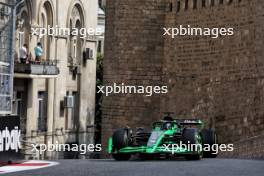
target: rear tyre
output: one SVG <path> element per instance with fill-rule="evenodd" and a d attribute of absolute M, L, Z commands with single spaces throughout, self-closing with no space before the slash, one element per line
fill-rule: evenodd
<path fill-rule="evenodd" d="M 212 146 L 216 144 L 217 144 L 217 137 L 215 131 L 210 129 L 203 129 L 201 132 L 202 139 L 203 143 L 203 147 L 206 148 L 210 147 L 210 150 L 208 151 L 204 151 L 204 157 L 209 158 L 216 158 L 217 156 L 217 154 L 214 154 L 213 150 L 212 152 Z"/>
<path fill-rule="evenodd" d="M 198 146 L 200 143 L 201 145 L 201 141 L 199 133 L 197 129 L 193 128 L 188 128 L 184 130 L 183 135 L 183 143 L 186 144 L 193 144 L 197 145 L 197 147 L 194 148 L 198 150 L 192 151 L 192 154 L 189 154 L 185 156 L 187 160 L 198 160 L 202 159 L 203 155 L 202 149 L 202 145 Z"/>

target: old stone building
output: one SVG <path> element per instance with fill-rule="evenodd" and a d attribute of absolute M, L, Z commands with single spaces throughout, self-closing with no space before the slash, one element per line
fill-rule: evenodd
<path fill-rule="evenodd" d="M 124 1 L 119 0 L 107 1 L 106 40 L 104 71 L 105 86 L 115 83 L 124 83 L 128 85 L 167 85 L 170 91 L 165 95 L 154 95 L 150 97 L 139 95 L 125 95 L 115 94 L 104 98 L 103 107 L 103 140 L 105 145 L 108 138 L 116 128 L 122 127 L 127 125 L 132 127 L 141 126 L 150 126 L 151 122 L 160 118 L 160 112 L 174 112 L 178 118 L 201 118 L 206 122 L 206 126 L 216 129 L 219 137 L 219 143 L 234 143 L 235 151 L 228 153 L 223 153 L 224 156 L 250 158 L 264 158 L 264 107 L 264 78 L 263 58 L 264 38 L 263 34 L 264 24 L 264 2 L 257 0 L 131 0 Z M 234 36 L 221 36 L 215 39 L 204 36 L 176 36 L 172 38 L 168 36 L 163 36 L 164 28 L 180 27 L 179 25 L 214 28 L 219 27 L 234 28 Z"/>
<path fill-rule="evenodd" d="M 95 103 L 96 61 L 96 49 L 97 41 L 96 36 L 93 35 L 83 38 L 79 35 L 76 36 L 63 34 L 53 35 L 46 35 L 41 38 L 39 35 L 33 35 L 31 28 L 46 28 L 50 27 L 71 29 L 76 28 L 96 29 L 97 25 L 98 0 L 92 0 L 25 0 L 23 4 L 17 9 L 16 35 L 16 45 L 15 70 L 13 105 L 13 113 L 21 116 L 21 125 L 23 136 L 24 147 L 26 156 L 30 157 L 33 155 L 29 144 L 46 144 L 50 143 L 69 144 L 93 144 L 93 134 Z M 40 157 L 53 158 L 59 158 L 68 157 L 62 152 L 46 152 Z M 20 57 L 20 50 L 25 43 L 28 47 L 28 61 L 23 63 Z M 39 41 L 43 49 L 43 55 L 41 61 L 37 61 L 34 50 Z M 87 157 L 87 155 L 82 155 L 82 157 Z"/>
<path fill-rule="evenodd" d="M 103 4 L 99 4 L 98 13 L 98 23 L 97 28 L 100 28 L 102 32 L 103 33 L 99 36 L 97 36 L 98 40 L 97 53 L 99 53 L 103 54 L 104 52 L 104 43 L 105 27 L 105 11 L 104 11 L 105 9 Z"/>

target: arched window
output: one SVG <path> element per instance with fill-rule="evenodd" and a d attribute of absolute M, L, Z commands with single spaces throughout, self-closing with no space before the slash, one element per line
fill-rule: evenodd
<path fill-rule="evenodd" d="M 79 32 L 77 33 L 80 35 L 76 36 L 70 36 L 69 51 L 69 62 L 73 64 L 77 64 L 77 65 L 81 64 L 82 55 L 83 47 L 83 40 L 82 40 Z M 70 28 L 73 30 L 79 30 L 84 27 L 84 19 L 82 11 L 79 5 L 75 5 L 72 10 L 70 14 Z"/>
<path fill-rule="evenodd" d="M 24 10 L 23 10 L 17 18 L 17 24 L 16 33 L 18 40 L 17 44 L 16 42 L 17 52 L 16 59 L 18 59 L 19 56 L 20 58 L 20 50 L 23 46 L 25 43 L 28 47 L 29 46 L 30 28 L 30 23 L 28 13 L 26 9 Z M 15 60 L 17 61 L 19 60 Z"/>
<path fill-rule="evenodd" d="M 213 6 L 215 5 L 215 0 L 211 0 L 210 3 L 211 1 L 210 5 Z"/>
<path fill-rule="evenodd" d="M 49 28 L 47 27 L 53 27 L 53 16 L 52 7 L 51 5 L 48 1 L 43 4 L 43 8 L 41 9 L 39 22 L 41 27 L 47 29 Z M 40 41 L 43 48 L 43 55 L 42 59 L 45 60 L 50 60 L 50 50 L 51 46 L 52 36 L 46 35 L 42 37 L 44 38 L 40 38 L 39 41 Z"/>
<path fill-rule="evenodd" d="M 197 9 L 197 0 L 193 0 L 193 9 Z"/>
<path fill-rule="evenodd" d="M 179 12 L 181 8 L 181 2 L 178 0 L 176 3 L 176 12 Z"/>
<path fill-rule="evenodd" d="M 19 48 L 20 48 L 25 44 L 29 45 L 29 30 L 30 32 L 29 25 L 30 27 L 29 19 L 28 15 L 26 11 L 24 11 L 21 13 L 21 17 L 20 21 L 21 25 L 19 31 Z"/>
<path fill-rule="evenodd" d="M 77 47 L 76 52 L 76 59 L 80 60 L 82 57 L 82 43 L 83 43 L 80 37 L 81 37 L 80 34 L 77 36 L 76 49 Z M 82 27 L 81 21 L 79 20 L 77 20 L 76 23 L 76 28 L 80 30 Z"/>
<path fill-rule="evenodd" d="M 202 0 L 202 7 L 206 7 L 206 0 Z"/>
<path fill-rule="evenodd" d="M 42 59 L 46 58 L 46 45 L 47 37 L 45 36 L 42 37 L 44 38 L 40 38 L 40 41 L 42 45 L 43 49 L 44 53 L 43 51 L 44 55 L 43 53 L 43 58 Z M 47 29 L 47 25 L 46 14 L 42 13 L 41 16 L 41 24 L 40 22 L 41 27 Z"/>
<path fill-rule="evenodd" d="M 184 9 L 187 10 L 188 9 L 189 1 L 190 0 L 185 0 L 185 5 Z"/>

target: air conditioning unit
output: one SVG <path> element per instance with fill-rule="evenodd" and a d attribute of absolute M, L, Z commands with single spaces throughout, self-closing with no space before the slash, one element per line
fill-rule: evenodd
<path fill-rule="evenodd" d="M 74 97 L 72 96 L 65 96 L 64 99 L 64 108 L 73 108 L 74 106 Z"/>
<path fill-rule="evenodd" d="M 89 48 L 86 48 L 84 52 L 83 53 L 83 57 L 84 61 L 85 61 L 89 59 L 93 59 L 93 54 L 94 56 L 93 51 L 93 50 Z"/>

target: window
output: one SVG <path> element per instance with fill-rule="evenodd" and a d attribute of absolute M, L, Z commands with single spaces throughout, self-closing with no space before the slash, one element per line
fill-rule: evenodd
<path fill-rule="evenodd" d="M 185 10 L 189 9 L 188 8 L 188 2 L 189 4 L 188 0 L 185 0 Z"/>
<path fill-rule="evenodd" d="M 105 5 L 105 0 L 99 0 L 98 3 L 100 8 L 104 9 Z"/>
<path fill-rule="evenodd" d="M 179 12 L 181 7 L 180 6 L 180 1 L 177 1 L 176 13 L 177 12 Z"/>
<path fill-rule="evenodd" d="M 47 47 L 47 36 L 45 35 L 44 37 L 40 38 L 40 42 L 42 46 L 43 52 L 43 54 L 42 59 L 46 58 L 47 54 L 46 45 Z M 41 27 L 47 29 L 46 15 L 43 13 L 42 12 L 41 19 Z"/>
<path fill-rule="evenodd" d="M 43 132 L 47 130 L 47 105 L 46 96 L 46 92 L 39 92 L 38 95 L 38 121 L 37 119 L 38 123 L 38 131 L 42 131 Z"/>
<path fill-rule="evenodd" d="M 102 7 L 102 0 L 99 0 L 98 3 L 99 3 L 99 7 Z"/>
<path fill-rule="evenodd" d="M 70 36 L 70 41 L 69 45 L 70 49 L 69 56 L 69 62 L 72 64 L 76 65 L 80 65 L 82 60 L 83 52 L 84 40 L 81 39 L 81 35 L 79 32 L 77 36 Z M 73 29 L 75 28 L 80 30 L 80 29 L 84 27 L 84 18 L 82 10 L 81 12 L 81 8 L 79 5 L 75 5 L 72 10 L 71 12 L 70 19 L 70 28 Z"/>
<path fill-rule="evenodd" d="M 73 58 L 76 59 L 77 55 L 77 48 L 76 39 L 74 39 L 73 42 Z"/>
<path fill-rule="evenodd" d="M 197 9 L 197 0 L 193 0 L 193 9 Z"/>
<path fill-rule="evenodd" d="M 78 100 L 80 99 L 78 99 L 79 95 L 78 92 L 71 92 L 67 91 L 67 96 L 71 97 L 71 98 L 70 102 L 71 100 L 73 105 L 71 108 L 67 108 L 66 121 L 66 125 L 68 130 L 72 130 L 75 129 L 75 120 L 77 119 L 79 112 Z"/>
<path fill-rule="evenodd" d="M 25 42 L 24 41 L 24 32 L 19 32 L 19 48 L 23 48 L 21 47 L 23 46 Z"/>
<path fill-rule="evenodd" d="M 0 10 L 0 19 L 3 20 L 4 20 L 5 14 L 5 7 L 1 7 Z"/>
<path fill-rule="evenodd" d="M 81 62 L 82 54 L 82 50 L 83 46 L 82 39 L 79 37 L 81 37 L 79 33 L 75 42 L 76 44 L 76 49 L 75 47 L 76 53 L 75 52 L 76 63 L 80 64 Z M 80 29 L 82 28 L 82 24 L 80 20 L 77 20 L 76 23 L 76 28 Z"/>
<path fill-rule="evenodd" d="M 17 115 L 20 117 L 21 117 L 22 113 L 22 92 L 15 92 L 14 90 L 13 95 L 14 93 L 13 99 L 12 114 Z"/>
<path fill-rule="evenodd" d="M 202 0 L 202 7 L 206 7 L 206 0 Z"/>
<path fill-rule="evenodd" d="M 214 6 L 215 2 L 214 0 L 211 0 L 211 6 Z"/>
<path fill-rule="evenodd" d="M 173 3 L 171 3 L 173 2 L 169 3 L 169 11 L 172 12 L 173 8 Z"/>
<path fill-rule="evenodd" d="M 98 51 L 97 49 L 98 53 L 100 53 L 102 52 L 102 42 L 103 41 L 99 40 L 98 45 Z"/>

